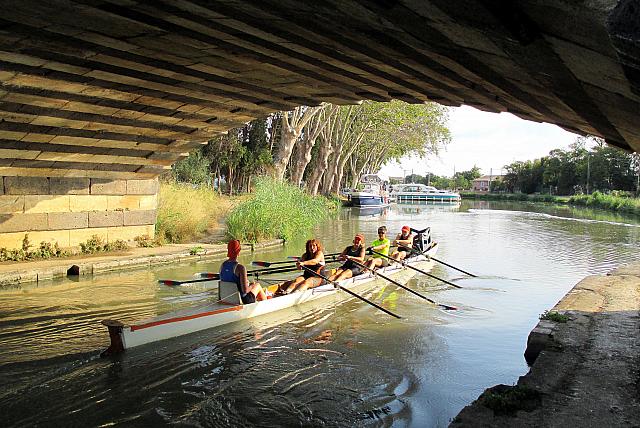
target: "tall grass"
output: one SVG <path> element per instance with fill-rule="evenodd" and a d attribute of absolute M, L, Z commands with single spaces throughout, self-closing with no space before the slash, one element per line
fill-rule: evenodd
<path fill-rule="evenodd" d="M 238 205 L 232 210 L 227 219 L 227 232 L 230 237 L 244 241 L 255 242 L 266 239 L 279 238 L 289 240 L 296 236 L 308 235 L 314 226 L 327 218 L 338 209 L 339 205 L 334 201 L 321 197 L 312 197 L 297 187 L 283 182 L 268 178 L 261 178 L 256 181 L 255 192 L 250 199 Z"/>
<path fill-rule="evenodd" d="M 195 187 L 191 184 L 171 182 L 161 182 L 159 196 L 158 210 L 156 224 L 156 236 L 165 242 L 178 243 L 191 241 L 203 235 L 209 227 L 217 222 L 219 217 L 225 214 L 228 204 L 221 203 L 221 198 L 209 187 Z"/>
<path fill-rule="evenodd" d="M 640 199 L 604 194 L 597 191 L 590 195 L 577 195 L 573 196 L 569 199 L 569 203 L 575 205 L 587 206 L 595 208 L 599 208 L 638 215 L 640 215 Z"/>

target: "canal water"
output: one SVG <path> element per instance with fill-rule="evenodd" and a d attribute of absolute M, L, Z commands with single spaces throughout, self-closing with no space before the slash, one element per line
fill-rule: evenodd
<path fill-rule="evenodd" d="M 523 357 L 527 336 L 543 311 L 550 308 L 584 276 L 604 273 L 620 265 L 638 260 L 640 253 L 640 221 L 609 213 L 559 206 L 473 201 L 458 206 L 400 205 L 377 211 L 346 209 L 335 219 L 318 228 L 317 233 L 329 253 L 341 250 L 358 231 L 371 241 L 379 224 L 394 232 L 406 224 L 416 228 L 431 227 L 433 237 L 442 244 L 437 258 L 479 275 L 474 279 L 439 264 L 432 273 L 464 287 L 457 290 L 428 277 L 416 276 L 407 285 L 437 301 L 458 307 L 458 311 L 444 311 L 392 285 L 380 286 L 365 295 L 404 317 L 398 321 L 357 300 L 333 301 L 301 307 L 203 332 L 132 349 L 120 356 L 103 359 L 98 356 L 109 340 L 106 331 L 100 324 L 101 319 L 139 320 L 207 300 L 207 292 L 196 285 L 171 288 L 157 284 L 158 278 L 188 278 L 195 272 L 217 270 L 220 261 L 167 266 L 152 270 L 136 270 L 76 280 L 66 279 L 0 291 L 0 412 L 3 427 L 54 426 L 100 427 L 105 426 L 359 426 L 442 427 L 490 385 L 515 383 L 528 370 Z M 302 252 L 304 242 L 293 242 L 284 247 L 253 254 L 245 250 L 242 261 L 261 260 L 273 261 Z"/>

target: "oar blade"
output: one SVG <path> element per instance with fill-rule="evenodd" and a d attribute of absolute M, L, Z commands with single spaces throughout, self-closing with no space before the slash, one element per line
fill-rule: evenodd
<path fill-rule="evenodd" d="M 438 306 L 439 306 L 446 310 L 458 310 L 458 308 L 457 307 L 443 304 L 438 304 Z"/>
<path fill-rule="evenodd" d="M 264 261 L 253 261 L 251 262 L 252 266 L 263 267 L 268 267 L 272 265 L 272 263 Z"/>
<path fill-rule="evenodd" d="M 164 285 L 171 286 L 180 285 L 181 283 L 181 281 L 171 280 L 166 280 L 160 279 L 162 280 L 158 280 L 158 283 Z"/>

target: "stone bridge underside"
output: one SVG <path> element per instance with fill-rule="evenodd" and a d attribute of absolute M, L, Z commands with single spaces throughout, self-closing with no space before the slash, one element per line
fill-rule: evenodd
<path fill-rule="evenodd" d="M 602 136 L 609 143 L 628 150 L 640 150 L 640 6 L 638 0 L 602 1 L 523 0 L 519 1 L 383 0 L 237 0 L 219 1 L 197 0 L 0 0 L 0 158 L 1 194 L 22 196 L 24 200 L 5 199 L 0 205 L 0 213 L 10 216 L 0 222 L 0 233 L 32 230 L 27 214 L 60 212 L 67 218 L 44 218 L 42 228 L 91 229 L 92 202 L 87 202 L 82 215 L 73 217 L 74 194 L 127 198 L 130 190 L 147 195 L 156 191 L 154 183 L 135 184 L 135 180 L 153 179 L 190 151 L 217 134 L 274 111 L 323 102 L 351 104 L 363 99 L 382 101 L 398 99 L 413 103 L 432 101 L 453 106 L 465 104 L 487 111 L 512 113 L 525 119 L 556 124 L 572 132 Z M 110 209 L 105 201 L 97 208 L 110 214 L 135 208 L 146 211 L 146 225 L 152 224 L 154 203 L 126 203 L 114 198 Z M 93 228 L 127 226 L 123 214 L 95 223 Z M 50 196 L 45 205 L 27 201 L 27 195 Z M 66 197 L 56 209 L 56 195 Z M 32 182 L 14 179 L 31 176 Z"/>
<path fill-rule="evenodd" d="M 339 0 L 317 1 L 265 0 L 210 1 L 206 0 L 12 0 L 0 0 L 0 176 L 51 176 L 131 179 L 155 177 L 190 150 L 216 134 L 276 110 L 287 110 L 301 104 L 314 105 L 324 101 L 349 105 L 363 99 L 385 101 L 396 98 L 413 103 L 431 101 L 454 106 L 464 104 L 495 112 L 507 111 L 525 119 L 553 123 L 576 133 L 600 135 L 616 147 L 640 150 L 640 4 L 637 0 L 596 2 L 527 0 L 517 1 L 480 0 L 459 2 L 448 0 Z"/>

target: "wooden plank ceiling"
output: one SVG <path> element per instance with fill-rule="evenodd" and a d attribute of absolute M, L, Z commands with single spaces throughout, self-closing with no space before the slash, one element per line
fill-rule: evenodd
<path fill-rule="evenodd" d="M 286 0 L 105 0 L 0 0 L 0 175 L 37 176 L 81 176 L 115 178 L 145 178 L 157 176 L 179 158 L 217 134 L 274 111 L 323 102 L 349 104 L 364 99 L 383 101 L 398 99 L 413 103 L 431 101 L 454 106 L 466 104 L 491 112 L 510 112 L 525 119 L 554 123 L 576 133 L 604 136 L 610 144 L 640 151 L 640 29 L 640 8 L 633 8 L 634 1 L 590 2 L 524 0 L 519 2 L 426 0 L 383 1 L 349 0 L 300 1 Z"/>

